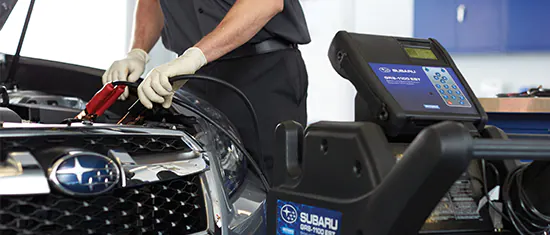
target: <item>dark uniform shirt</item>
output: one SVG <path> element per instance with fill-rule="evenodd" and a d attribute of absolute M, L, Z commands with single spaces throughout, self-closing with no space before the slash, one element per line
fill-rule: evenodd
<path fill-rule="evenodd" d="M 215 29 L 235 2 L 237 0 L 161 0 L 161 6 L 164 16 L 164 28 L 162 32 L 162 40 L 165 47 L 170 50 L 180 55 L 188 48 L 193 46 L 203 37 Z M 298 0 L 284 0 L 284 10 L 271 19 L 249 42 L 256 43 L 268 39 L 279 39 L 294 44 L 306 44 L 311 41 L 304 15 L 302 8 Z"/>

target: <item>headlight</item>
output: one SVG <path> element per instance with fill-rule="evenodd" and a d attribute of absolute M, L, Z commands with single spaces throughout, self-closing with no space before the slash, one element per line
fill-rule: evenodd
<path fill-rule="evenodd" d="M 224 187 L 229 196 L 242 184 L 246 171 L 246 164 L 244 155 L 230 138 L 220 130 L 200 117 L 197 117 L 198 122 L 197 131 L 195 138 L 202 143 L 204 148 L 212 153 L 219 158 Z M 235 137 L 236 140 L 241 140 L 235 128 L 224 114 L 208 103 L 193 95 L 181 89 L 176 95 L 175 99 L 179 99 L 185 103 L 191 105 L 217 123 Z M 175 105 L 176 109 L 186 115 L 191 116 L 198 116 L 182 107 Z"/>

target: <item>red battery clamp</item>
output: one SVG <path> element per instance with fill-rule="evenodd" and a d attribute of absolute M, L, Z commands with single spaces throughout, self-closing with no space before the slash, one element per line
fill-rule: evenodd
<path fill-rule="evenodd" d="M 126 85 L 121 84 L 117 85 L 113 85 L 113 83 L 108 83 L 103 86 L 103 88 L 96 93 L 90 100 L 87 104 L 85 109 L 75 119 L 87 120 L 91 121 L 100 116 L 111 106 L 115 103 L 119 96 L 125 91 Z"/>

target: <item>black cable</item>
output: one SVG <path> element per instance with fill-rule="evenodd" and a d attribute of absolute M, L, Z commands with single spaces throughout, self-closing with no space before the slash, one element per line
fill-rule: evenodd
<path fill-rule="evenodd" d="M 170 78 L 170 82 L 173 83 L 177 81 L 184 80 L 204 80 L 222 85 L 236 93 L 241 99 L 247 107 L 252 117 L 253 122 L 255 130 L 259 154 L 260 164 L 259 164 L 263 174 L 267 170 L 265 166 L 265 161 L 263 152 L 262 147 L 262 142 L 260 136 L 260 130 L 256 113 L 254 108 L 252 104 L 245 94 L 236 87 L 229 83 L 220 79 L 205 75 L 191 74 L 193 75 L 185 75 L 177 76 Z"/>
<path fill-rule="evenodd" d="M 518 197 L 521 207 L 527 216 L 531 218 L 529 221 L 532 226 L 536 228 L 541 229 L 541 232 L 545 231 L 549 228 L 548 224 L 550 223 L 550 217 L 540 212 L 533 204 L 527 195 L 523 186 L 523 173 L 529 166 L 527 165 L 517 172 L 515 179 L 516 185 L 517 185 Z M 530 221 L 534 219 L 534 222 Z"/>
<path fill-rule="evenodd" d="M 496 212 L 502 216 L 503 218 L 509 222 L 510 222 L 510 219 L 504 213 L 501 209 L 498 209 L 491 199 L 488 191 L 487 177 L 486 170 L 486 163 L 485 159 L 482 159 L 481 161 L 482 169 L 483 185 L 485 196 L 487 200 L 488 205 Z M 499 174 L 497 169 L 496 167 L 493 169 L 497 170 L 496 172 L 496 176 L 498 180 Z"/>
<path fill-rule="evenodd" d="M 507 175 L 504 182 L 502 192 L 503 190 L 503 198 L 504 206 L 505 206 L 507 210 L 506 211 L 510 217 L 510 221 L 516 230 L 516 231 L 522 235 L 526 234 L 533 234 L 532 232 L 528 231 L 528 230 L 523 224 L 519 223 L 518 224 L 519 219 L 514 211 L 514 209 L 511 202 L 510 192 L 511 188 L 511 180 L 512 176 L 520 169 L 519 167 Z"/>
<path fill-rule="evenodd" d="M 139 85 L 139 83 L 126 81 L 116 81 L 112 82 L 113 87 L 114 86 L 123 85 L 130 87 L 137 88 Z"/>
<path fill-rule="evenodd" d="M 496 180 L 496 184 L 498 185 L 502 185 L 500 183 L 500 174 L 498 170 L 495 165 L 490 162 L 486 162 L 487 166 L 490 166 L 492 169 L 495 175 Z"/>
<path fill-rule="evenodd" d="M 516 183 L 518 186 L 518 191 L 521 203 L 523 208 L 528 214 L 530 216 L 534 219 L 537 219 L 542 221 L 543 223 L 550 224 L 550 218 L 549 216 L 542 213 L 537 209 L 536 208 L 527 195 L 523 186 L 523 172 L 520 173 L 516 179 Z"/>
<path fill-rule="evenodd" d="M 190 105 L 176 99 L 174 99 L 173 102 L 191 111 L 207 121 L 221 131 L 228 137 L 231 139 L 231 140 L 244 155 L 251 164 L 255 171 L 257 171 L 259 177 L 267 192 L 269 190 L 270 186 L 262 170 L 254 160 L 252 157 L 232 134 L 213 120 L 206 115 Z"/>
<path fill-rule="evenodd" d="M 512 172 L 507 176 L 505 182 L 503 186 L 503 199 L 505 203 L 507 211 L 510 216 L 512 225 L 516 228 L 516 230 L 522 234 L 544 234 L 544 232 L 548 230 L 548 223 L 542 222 L 544 225 L 537 224 L 533 219 L 529 219 L 517 212 L 513 206 L 511 196 L 511 191 L 515 182 L 518 192 L 518 200 L 523 210 L 529 217 L 534 217 L 529 211 L 530 209 L 534 209 L 534 207 L 528 209 L 525 205 L 526 203 L 525 198 L 521 196 L 523 188 L 522 182 L 523 178 L 523 173 L 530 165 L 523 165 L 518 167 Z M 534 220 L 544 221 L 544 219 L 535 217 Z M 538 230 L 534 231 L 530 230 L 526 225 Z"/>
<path fill-rule="evenodd" d="M 31 0 L 30 3 L 25 20 L 16 51 L 13 57 L 11 64 L 9 68 L 7 77 L 5 81 L 5 82 L 11 89 L 14 82 L 14 78 L 18 67 L 20 56 L 20 54 L 25 37 L 28 27 L 32 13 L 35 2 L 35 0 Z"/>
<path fill-rule="evenodd" d="M 486 161 L 482 159 L 482 172 L 484 184 L 485 197 L 487 197 L 489 205 L 506 220 L 511 223 L 520 234 L 542 234 L 548 230 L 548 225 L 550 222 L 550 216 L 547 216 L 541 213 L 537 210 L 529 199 L 522 185 L 523 179 L 523 173 L 528 166 L 524 165 L 517 168 L 507 176 L 502 188 L 502 196 L 506 211 L 509 216 L 504 215 L 503 211 L 497 209 L 493 202 L 489 200 L 486 171 L 486 166 L 490 166 L 493 170 L 497 179 L 497 185 L 499 185 L 500 175 L 497 168 L 493 164 L 484 162 Z M 511 192 L 514 182 L 517 187 L 518 193 L 518 199 L 520 206 L 529 218 L 527 218 L 523 215 L 518 213 L 513 206 L 511 196 Z"/>

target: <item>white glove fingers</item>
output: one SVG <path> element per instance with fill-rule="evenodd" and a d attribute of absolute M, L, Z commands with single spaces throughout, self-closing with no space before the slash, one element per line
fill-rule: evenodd
<path fill-rule="evenodd" d="M 112 82 L 117 81 L 126 81 L 127 79 L 127 70 L 125 69 L 121 70 L 117 70 L 113 71 L 112 76 Z"/>
<path fill-rule="evenodd" d="M 158 76 L 152 77 L 151 86 L 151 87 L 155 92 L 155 93 L 161 96 L 166 96 L 171 94 L 171 85 L 167 90 L 163 85 L 163 83 L 166 83 L 162 80 L 168 80 L 168 78 L 164 76 L 160 75 L 156 75 Z"/>
<path fill-rule="evenodd" d="M 140 76 L 143 72 L 143 70 L 140 71 L 136 69 L 132 71 L 128 76 L 128 81 L 132 82 L 136 82 L 140 77 Z"/>
<path fill-rule="evenodd" d="M 106 79 L 108 79 L 109 71 L 107 70 L 102 76 L 102 84 L 104 85 L 106 84 L 108 80 Z"/>
<path fill-rule="evenodd" d="M 128 74 L 128 70 L 124 69 L 126 70 L 119 70 L 114 72 L 115 81 L 127 81 Z M 120 100 L 126 100 L 126 97 L 127 99 L 129 93 L 128 91 L 128 87 L 126 87 L 125 89 L 124 87 L 124 92 L 117 98 Z"/>
<path fill-rule="evenodd" d="M 148 54 L 144 50 L 135 48 L 131 50 L 124 59 L 118 60 L 112 63 L 102 76 L 102 81 L 103 85 L 113 82 L 118 81 L 129 81 L 134 82 L 138 80 L 145 69 L 145 66 L 148 60 Z M 129 95 L 129 88 L 125 88 L 123 92 L 118 99 L 123 100 L 127 99 Z M 141 87 L 141 94 L 137 93 L 143 98 L 145 98 L 143 102 L 146 104 L 149 103 L 150 105 L 150 100 L 146 97 L 144 97 L 145 93 Z"/>
<path fill-rule="evenodd" d="M 152 86 L 158 78 L 159 75 L 154 72 L 149 75 L 149 77 L 143 82 L 146 84 L 143 84 L 143 92 L 147 97 L 150 101 L 158 103 L 163 103 L 164 101 L 163 97 L 159 96 L 153 89 Z"/>
<path fill-rule="evenodd" d="M 174 95 L 172 94 L 170 95 L 165 97 L 165 101 L 163 102 L 162 106 L 167 109 L 171 107 L 173 98 Z"/>
<path fill-rule="evenodd" d="M 118 80 L 119 81 L 127 81 L 128 77 L 128 70 L 126 69 L 122 70 L 118 70 L 116 73 Z"/>
<path fill-rule="evenodd" d="M 143 90 L 143 85 L 145 84 L 141 84 L 138 88 L 138 97 L 143 106 L 149 109 L 151 109 L 153 106 L 152 102 L 149 100 Z M 145 80 L 144 83 L 146 82 Z"/>
<path fill-rule="evenodd" d="M 116 72 L 114 71 L 110 71 L 110 73 L 107 79 L 107 83 L 111 83 L 112 82 L 117 81 L 115 76 L 116 74 Z"/>
<path fill-rule="evenodd" d="M 129 95 L 129 89 L 127 86 L 124 91 L 119 97 L 118 99 L 120 100 L 124 100 L 122 101 L 126 100 L 126 99 Z"/>
<path fill-rule="evenodd" d="M 166 76 L 162 76 L 160 80 L 160 85 L 166 90 L 170 93 L 173 92 L 175 92 L 175 88 L 170 83 L 169 78 Z"/>
<path fill-rule="evenodd" d="M 189 49 L 182 55 L 168 63 L 158 66 L 149 73 L 143 82 L 139 87 L 138 94 L 142 104 L 148 108 L 152 108 L 152 103 L 160 103 L 165 108 L 169 108 L 172 104 L 173 98 L 175 91 L 181 87 L 187 81 L 183 81 L 173 84 L 175 85 L 170 84 L 168 77 L 170 77 L 194 73 L 208 62 L 202 51 L 198 48 L 194 47 Z M 138 78 L 131 74 L 127 79 L 131 80 Z M 133 74 L 134 70 L 133 64 L 131 64 L 130 69 Z M 136 59 L 141 51 L 137 50 L 136 49 Z"/>
<path fill-rule="evenodd" d="M 150 86 L 146 86 L 148 87 L 144 87 L 143 90 L 144 93 L 150 101 L 157 103 L 162 103 L 164 102 L 164 98 L 156 93 Z"/>
<path fill-rule="evenodd" d="M 104 77 L 103 85 L 104 85 L 111 82 L 112 80 L 112 75 L 113 71 L 110 69 L 106 71 L 102 78 L 103 79 Z"/>

